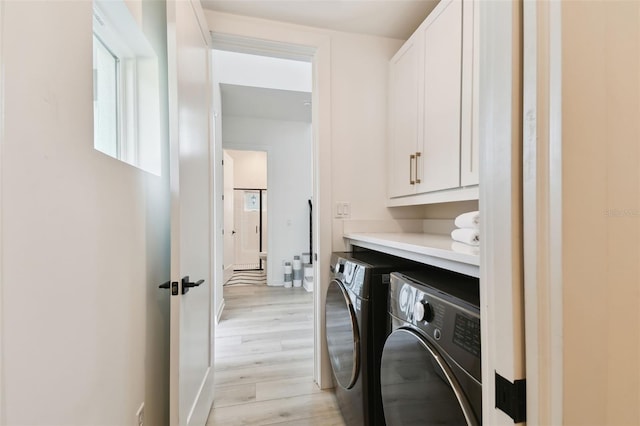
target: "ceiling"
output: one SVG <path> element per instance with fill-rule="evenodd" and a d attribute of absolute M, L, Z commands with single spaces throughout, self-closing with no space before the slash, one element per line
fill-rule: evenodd
<path fill-rule="evenodd" d="M 311 123 L 311 94 L 312 93 L 235 85 L 227 84 L 220 84 L 221 93 L 222 115 L 258 118 L 277 120 L 296 121 Z"/>
<path fill-rule="evenodd" d="M 202 4 L 205 9 L 272 20 L 347 32 L 358 33 L 406 40 L 433 9 L 440 0 L 201 0 Z"/>

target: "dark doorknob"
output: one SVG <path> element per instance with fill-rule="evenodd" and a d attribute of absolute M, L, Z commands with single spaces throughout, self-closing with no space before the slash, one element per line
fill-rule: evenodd
<path fill-rule="evenodd" d="M 189 276 L 186 276 L 182 278 L 182 294 L 186 294 L 189 290 L 189 289 L 193 287 L 197 287 L 204 283 L 204 279 L 199 280 L 196 282 L 190 282 L 189 280 Z"/>
<path fill-rule="evenodd" d="M 196 282 L 189 282 L 189 276 L 182 277 L 182 294 L 186 294 L 189 290 L 189 289 L 193 287 L 197 287 L 204 283 L 204 278 Z M 158 286 L 162 289 L 167 289 L 171 288 L 172 292 L 172 295 L 178 295 L 178 282 L 168 281 Z"/>
<path fill-rule="evenodd" d="M 161 289 L 169 289 L 170 287 L 172 295 L 178 295 L 178 282 L 174 282 L 168 281 L 158 286 Z"/>

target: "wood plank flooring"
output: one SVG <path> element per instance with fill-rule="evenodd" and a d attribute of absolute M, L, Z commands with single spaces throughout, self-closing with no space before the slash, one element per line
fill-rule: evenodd
<path fill-rule="evenodd" d="M 224 287 L 225 308 L 216 330 L 215 355 L 215 401 L 206 426 L 218 425 L 231 426 L 240 425 L 345 426 L 332 391 L 321 391 L 313 381 L 313 295 L 300 288 L 290 288 L 249 285 L 233 285 Z"/>

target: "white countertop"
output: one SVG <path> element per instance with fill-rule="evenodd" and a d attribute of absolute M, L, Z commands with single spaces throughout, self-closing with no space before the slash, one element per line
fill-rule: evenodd
<path fill-rule="evenodd" d="M 479 277 L 479 248 L 454 241 L 447 235 L 416 233 L 348 233 L 343 236 L 349 244 L 386 253 L 476 277 Z"/>

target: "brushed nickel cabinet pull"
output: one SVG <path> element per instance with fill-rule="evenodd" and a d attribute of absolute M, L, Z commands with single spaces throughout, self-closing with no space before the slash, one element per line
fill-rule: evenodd
<path fill-rule="evenodd" d="M 414 185 L 415 183 L 415 181 L 413 179 L 413 163 L 415 159 L 415 155 L 411 154 L 410 157 L 410 163 L 409 167 L 410 171 L 410 185 Z"/>
<path fill-rule="evenodd" d="M 415 165 L 416 174 L 415 172 L 416 177 L 415 182 L 418 184 L 422 183 L 421 182 L 420 178 L 418 176 L 418 168 L 419 160 L 421 156 L 421 152 L 416 152 L 415 156 L 416 160 L 415 162 L 416 166 Z"/>

